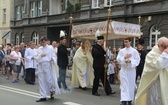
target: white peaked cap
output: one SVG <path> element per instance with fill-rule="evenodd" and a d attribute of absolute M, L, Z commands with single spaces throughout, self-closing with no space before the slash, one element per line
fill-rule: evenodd
<path fill-rule="evenodd" d="M 98 36 L 101 36 L 101 34 L 100 30 L 97 30 L 95 34 L 96 39 Z"/>
<path fill-rule="evenodd" d="M 64 37 L 65 35 L 64 31 L 61 30 L 60 33 L 60 37 Z"/>
<path fill-rule="evenodd" d="M 97 30 L 95 34 L 95 36 L 97 39 L 98 40 L 104 40 L 104 36 L 101 34 L 100 30 Z"/>

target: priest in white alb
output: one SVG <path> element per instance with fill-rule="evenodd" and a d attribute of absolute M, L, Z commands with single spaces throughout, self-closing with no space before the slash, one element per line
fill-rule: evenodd
<path fill-rule="evenodd" d="M 140 61 L 140 57 L 139 54 L 136 49 L 134 49 L 131 45 L 131 38 L 125 38 L 124 41 L 125 48 L 121 49 L 119 52 L 117 56 L 117 62 L 121 65 L 120 76 L 120 87 L 121 93 L 119 94 L 121 94 L 120 98 L 121 96 L 120 102 L 121 100 L 122 105 L 132 105 L 132 102 L 134 98 L 134 94 L 136 86 L 135 82 L 136 76 L 136 65 L 137 67 Z"/>
<path fill-rule="evenodd" d="M 84 43 L 83 41 L 81 47 L 77 50 L 73 59 L 72 74 L 72 80 L 71 84 L 74 85 L 80 85 L 78 86 L 84 90 L 87 88 L 85 87 L 91 87 L 93 85 L 93 81 L 94 77 L 92 65 L 93 65 L 93 60 L 90 50 L 90 43 L 87 39 Z"/>
<path fill-rule="evenodd" d="M 45 100 L 47 100 L 47 96 L 50 95 L 50 99 L 53 99 L 54 98 L 54 94 L 60 94 L 60 92 L 57 81 L 57 78 L 52 66 L 53 63 L 56 63 L 55 54 L 52 48 L 47 45 L 47 39 L 46 37 L 42 37 L 40 40 L 42 46 L 38 48 L 37 54 L 38 60 L 38 71 L 39 87 L 40 95 L 40 99 L 35 102 L 47 101 Z"/>
<path fill-rule="evenodd" d="M 147 55 L 145 61 L 145 63 L 142 75 L 138 89 L 135 99 L 135 104 L 133 105 L 168 105 L 168 82 L 167 84 L 168 80 L 168 38 L 164 37 L 162 37 L 158 39 L 158 42 Z"/>

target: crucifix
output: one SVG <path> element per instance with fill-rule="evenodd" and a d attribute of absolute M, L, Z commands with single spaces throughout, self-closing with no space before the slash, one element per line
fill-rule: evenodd
<path fill-rule="evenodd" d="M 153 35 L 155 35 L 155 44 L 157 44 L 158 36 L 159 35 L 162 33 L 160 32 L 156 29 L 155 32 L 152 32 Z"/>

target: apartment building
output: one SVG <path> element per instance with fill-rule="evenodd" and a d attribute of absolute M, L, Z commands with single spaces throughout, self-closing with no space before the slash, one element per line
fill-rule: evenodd
<path fill-rule="evenodd" d="M 10 43 L 11 30 L 10 29 L 10 23 L 11 9 L 11 4 L 14 2 L 11 0 L 0 0 L 0 38 L 1 36 L 0 40 L 0 44 L 3 44 Z"/>
<path fill-rule="evenodd" d="M 162 36 L 168 36 L 168 19 L 167 21 L 168 15 L 168 1 L 164 0 L 79 0 L 23 0 L 14 0 L 14 16 L 11 20 L 11 30 L 12 28 L 11 36 L 11 40 L 13 44 L 18 44 L 22 42 L 28 43 L 31 39 L 37 44 L 39 44 L 39 40 L 40 36 L 46 36 L 52 41 L 54 40 L 59 41 L 59 34 L 60 30 L 64 30 L 68 36 L 69 30 L 69 25 L 70 27 L 69 21 L 70 13 L 67 13 L 67 9 L 68 7 L 67 2 L 70 1 L 74 5 L 80 2 L 81 6 L 80 10 L 72 11 L 73 20 L 73 24 L 83 24 L 87 23 L 103 21 L 107 20 L 107 11 L 110 6 L 111 10 L 110 19 L 113 20 L 137 24 L 141 24 L 142 37 L 145 39 L 145 48 L 151 49 L 155 44 L 158 38 Z M 121 46 L 123 43 L 119 40 L 114 40 L 109 42 L 110 45 Z M 136 45 L 136 41 L 132 44 Z M 137 17 L 142 17 L 140 18 Z"/>

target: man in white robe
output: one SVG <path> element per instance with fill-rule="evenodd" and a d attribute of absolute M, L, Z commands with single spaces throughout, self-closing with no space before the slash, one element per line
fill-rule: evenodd
<path fill-rule="evenodd" d="M 56 94 L 60 94 L 60 92 L 57 82 L 57 78 L 52 67 L 52 63 L 56 63 L 55 55 L 52 48 L 48 46 L 46 42 L 47 40 L 47 38 L 46 37 L 42 37 L 40 40 L 42 45 L 38 50 L 37 52 L 38 60 L 38 67 L 39 73 L 38 71 L 39 87 L 40 95 L 41 95 L 39 100 L 35 101 L 37 102 L 46 101 L 47 99 L 47 97 L 50 93 L 50 98 L 52 99 L 55 97 L 52 95 Z"/>
<path fill-rule="evenodd" d="M 93 58 L 90 51 L 89 51 L 90 46 L 90 42 L 88 41 L 84 42 L 83 42 L 81 47 L 77 50 L 74 57 L 73 58 L 72 74 L 72 79 L 71 84 L 72 86 L 77 85 L 84 90 L 86 90 L 86 87 L 91 87 L 93 85 L 93 81 L 94 77 L 92 65 L 93 65 Z M 89 47 L 85 49 L 86 46 Z M 87 49 L 89 50 L 85 50 Z M 87 45 L 88 43 L 88 46 Z"/>
<path fill-rule="evenodd" d="M 135 99 L 135 105 L 168 105 L 168 90 L 167 92 L 168 86 L 168 82 L 167 84 L 168 78 L 168 42 L 168 38 L 164 37 L 162 37 L 158 39 L 158 44 L 152 48 L 152 50 L 147 54 L 143 71 L 142 75 L 138 89 Z"/>
<path fill-rule="evenodd" d="M 31 41 L 29 43 L 30 48 L 26 49 L 24 56 L 25 60 L 25 66 L 26 72 L 25 81 L 27 84 L 31 84 L 34 85 L 35 81 L 35 70 L 37 67 L 36 59 L 35 58 L 37 54 L 36 55 L 36 50 L 34 49 L 35 45 L 34 47 L 34 43 L 35 42 Z"/>
<path fill-rule="evenodd" d="M 120 76 L 120 85 L 121 93 L 121 97 L 120 101 L 122 102 L 122 105 L 132 105 L 132 102 L 134 98 L 134 94 L 136 85 L 135 83 L 136 73 L 136 65 L 137 67 L 140 61 L 140 57 L 139 54 L 136 49 L 132 48 L 131 45 L 131 38 L 127 38 L 123 40 L 125 41 L 124 42 L 125 48 L 121 49 L 118 54 L 117 57 L 117 62 L 121 65 Z"/>

